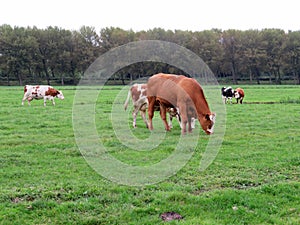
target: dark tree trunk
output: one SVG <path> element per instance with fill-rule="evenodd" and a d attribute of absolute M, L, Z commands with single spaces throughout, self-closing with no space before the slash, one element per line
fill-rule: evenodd
<path fill-rule="evenodd" d="M 235 63 L 233 59 L 231 62 L 231 69 L 233 81 L 234 84 L 237 84 L 236 71 Z"/>
<path fill-rule="evenodd" d="M 19 72 L 20 71 L 16 71 L 16 75 L 18 78 L 20 87 L 21 86 L 23 86 L 23 82 L 22 77 Z"/>
<path fill-rule="evenodd" d="M 45 59 L 42 60 L 43 66 L 43 67 L 45 74 L 48 86 L 49 84 L 50 86 L 50 78 L 46 64 L 46 63 Z"/>
<path fill-rule="evenodd" d="M 256 66 L 255 68 L 255 72 L 256 76 L 257 84 L 260 84 L 260 72 L 258 68 Z"/>
<path fill-rule="evenodd" d="M 7 85 L 10 86 L 10 77 L 8 72 L 7 75 Z"/>

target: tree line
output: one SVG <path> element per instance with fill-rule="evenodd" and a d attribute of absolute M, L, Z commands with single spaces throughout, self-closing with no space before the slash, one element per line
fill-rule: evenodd
<path fill-rule="evenodd" d="M 13 27 L 5 24 L 0 26 L 0 85 L 22 85 L 26 83 L 76 85 L 86 70 L 97 57 L 114 48 L 131 42 L 143 40 L 161 40 L 175 43 L 188 49 L 197 54 L 210 68 L 220 82 L 233 84 L 242 83 L 259 83 L 281 84 L 285 83 L 300 84 L 300 31 L 292 31 L 286 32 L 280 29 L 246 30 L 225 30 L 215 29 L 200 31 L 165 30 L 160 28 L 136 32 L 114 27 L 103 28 L 98 33 L 94 27 L 83 26 L 78 30 L 68 30 L 57 27 L 49 27 L 42 29 L 35 27 Z M 141 62 L 126 67 L 115 73 L 112 77 L 112 83 L 124 84 L 138 78 L 151 75 L 159 72 L 174 73 L 185 73 L 172 65 L 156 62 Z"/>

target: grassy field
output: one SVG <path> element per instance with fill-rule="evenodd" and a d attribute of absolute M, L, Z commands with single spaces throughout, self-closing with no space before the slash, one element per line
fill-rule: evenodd
<path fill-rule="evenodd" d="M 206 170 L 199 171 L 199 162 L 209 138 L 200 130 L 200 139 L 191 158 L 182 169 L 172 176 L 156 184 L 141 186 L 122 185 L 103 177 L 90 166 L 82 155 L 75 141 L 72 119 L 72 113 L 75 87 L 61 87 L 66 98 L 62 101 L 57 98 L 55 108 L 49 103 L 45 108 L 42 101 L 33 101 L 31 106 L 21 106 L 23 87 L 0 87 L 0 218 L 0 224 L 164 224 L 160 216 L 163 212 L 174 211 L 183 216 L 183 220 L 168 222 L 171 224 L 300 224 L 300 86 L 243 86 L 246 96 L 243 105 L 226 105 L 226 130 L 223 142 L 216 158 Z M 175 120 L 173 130 L 167 134 L 157 126 L 154 131 L 165 138 L 162 143 L 151 151 L 143 151 L 143 144 L 140 151 L 128 148 L 117 139 L 111 123 L 111 106 L 122 87 L 118 86 L 110 86 L 101 91 L 102 95 L 98 98 L 95 110 L 95 119 L 96 129 L 106 148 L 106 153 L 123 162 L 135 166 L 145 166 L 157 163 L 172 153 L 180 136 L 180 129 Z M 137 128 L 130 132 L 143 141 L 150 135 L 139 116 Z M 129 115 L 127 124 L 131 125 L 131 119 Z"/>

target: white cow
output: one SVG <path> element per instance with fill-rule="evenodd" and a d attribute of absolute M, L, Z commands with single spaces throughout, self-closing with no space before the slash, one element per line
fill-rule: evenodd
<path fill-rule="evenodd" d="M 51 100 L 53 105 L 55 105 L 55 103 L 54 98 L 56 97 L 63 100 L 64 98 L 63 94 L 62 92 L 55 89 L 51 86 L 47 85 L 25 85 L 24 88 L 24 96 L 22 100 L 22 105 L 24 105 L 24 101 L 26 100 L 28 101 L 28 105 L 30 105 L 30 102 L 34 99 L 44 99 L 44 106 L 46 106 L 46 100 Z"/>

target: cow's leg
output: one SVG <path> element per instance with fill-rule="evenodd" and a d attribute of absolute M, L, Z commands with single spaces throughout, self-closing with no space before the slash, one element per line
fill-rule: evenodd
<path fill-rule="evenodd" d="M 55 106 L 55 103 L 54 98 L 50 101 L 52 101 L 52 105 Z"/>
<path fill-rule="evenodd" d="M 166 131 L 170 131 L 170 128 L 167 122 L 166 113 L 166 107 L 164 105 L 160 104 L 160 114 L 162 121 L 163 119 L 163 123 L 165 127 L 165 129 Z"/>
<path fill-rule="evenodd" d="M 133 128 L 136 128 L 136 115 L 137 114 L 133 113 Z"/>
<path fill-rule="evenodd" d="M 152 121 L 154 114 L 155 97 L 156 96 L 150 96 L 152 97 L 148 97 L 148 103 L 149 101 L 148 108 L 148 115 L 149 119 L 148 126 L 149 130 L 153 130 L 153 125 Z"/>
<path fill-rule="evenodd" d="M 195 111 L 191 105 L 188 105 L 187 108 L 189 109 L 187 113 L 188 127 L 188 132 L 190 132 L 191 133 L 195 126 L 194 118 L 195 112 Z"/>
<path fill-rule="evenodd" d="M 133 127 L 136 128 L 136 121 L 138 110 L 139 109 L 135 106 L 134 105 L 134 109 L 132 113 L 133 119 Z"/>
<path fill-rule="evenodd" d="M 46 100 L 47 100 L 45 96 L 44 98 L 44 106 L 46 106 Z"/>
<path fill-rule="evenodd" d="M 142 118 L 145 123 L 147 128 L 148 128 L 148 122 L 146 116 L 146 111 L 141 111 L 140 113 Z"/>
<path fill-rule="evenodd" d="M 229 103 L 228 102 L 228 97 L 225 97 L 225 104 Z"/>
<path fill-rule="evenodd" d="M 191 133 L 192 131 L 192 119 L 189 115 L 188 117 L 188 132 Z"/>
<path fill-rule="evenodd" d="M 191 119 L 191 128 L 194 129 L 195 128 L 195 124 L 196 120 L 193 116 Z"/>
<path fill-rule="evenodd" d="M 186 131 L 187 119 L 183 119 L 183 118 L 182 116 L 181 127 L 181 132 L 183 135 L 186 134 Z"/>
<path fill-rule="evenodd" d="M 176 116 L 176 120 L 177 119 L 180 126 L 180 128 L 182 128 L 181 119 L 181 118 L 180 114 L 177 114 Z"/>
<path fill-rule="evenodd" d="M 170 115 L 172 114 L 169 114 L 169 125 L 170 129 L 173 128 L 172 123 L 172 118 L 174 118 Z"/>
<path fill-rule="evenodd" d="M 27 97 L 24 95 L 24 97 L 22 99 L 22 105 L 24 105 L 24 101 L 25 101 Z"/>
<path fill-rule="evenodd" d="M 224 96 L 222 96 L 222 101 L 223 99 L 224 104 L 226 104 L 226 97 Z"/>
<path fill-rule="evenodd" d="M 181 120 L 181 132 L 182 134 L 186 134 L 186 126 L 188 121 L 187 114 L 187 107 L 185 103 L 185 101 L 182 105 L 181 103 L 179 109 Z"/>
<path fill-rule="evenodd" d="M 240 99 L 240 103 L 241 105 L 243 101 L 243 97 L 241 97 Z"/>

